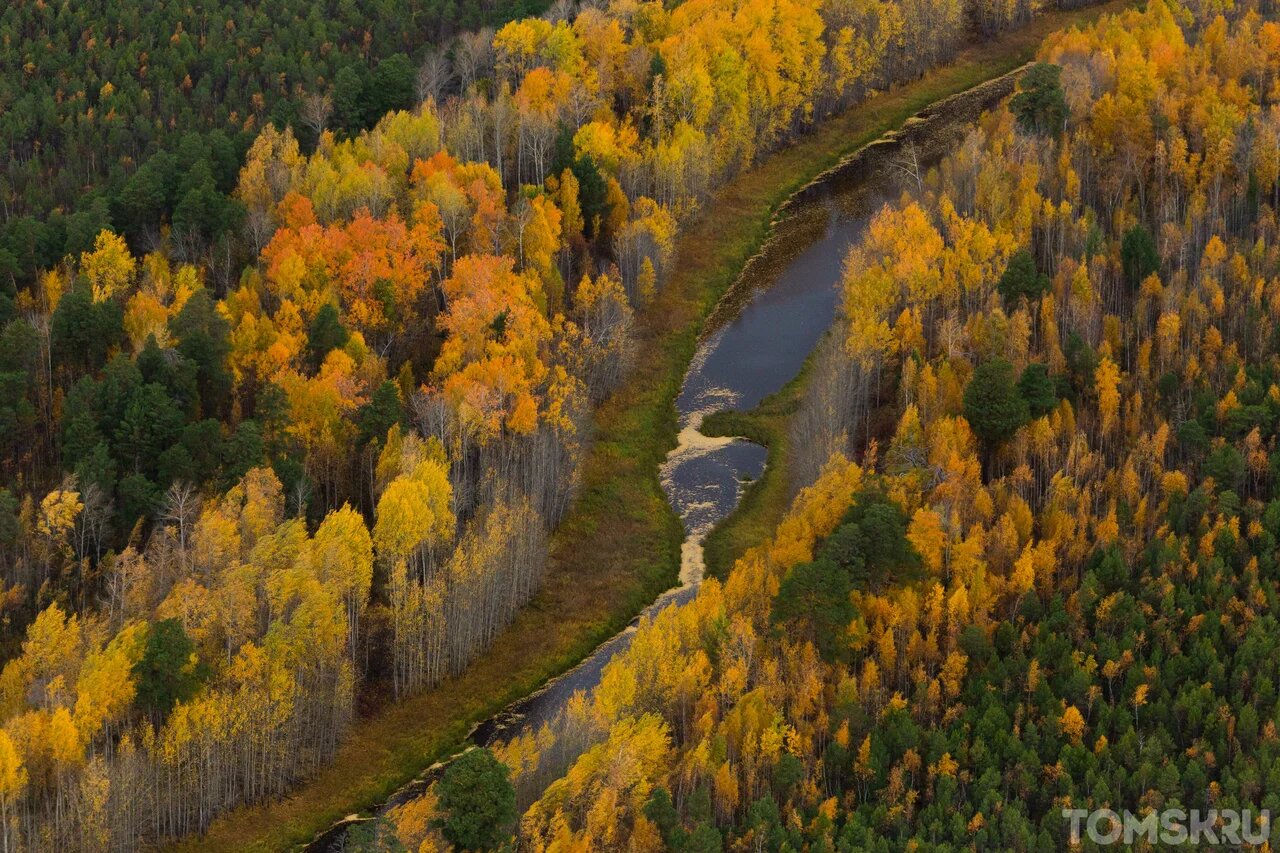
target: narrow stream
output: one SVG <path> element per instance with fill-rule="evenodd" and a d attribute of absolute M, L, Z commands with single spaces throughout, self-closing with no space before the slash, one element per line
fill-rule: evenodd
<path fill-rule="evenodd" d="M 831 225 L 778 276 L 772 286 L 754 288 L 735 315 L 704 338 L 690 366 L 677 405 L 680 428 L 677 447 L 671 451 L 661 473 L 663 487 L 686 529 L 679 586 L 663 594 L 623 631 L 606 642 L 578 666 L 472 731 L 471 741 L 482 746 L 513 737 L 552 721 L 576 690 L 592 691 L 610 659 L 629 645 L 641 618 L 649 618 L 668 606 L 691 599 L 703 577 L 702 540 L 711 529 L 734 509 L 746 484 L 760 476 L 765 465 L 766 448 L 742 439 L 708 438 L 697 430 L 704 416 L 721 409 L 749 410 L 796 375 L 806 357 L 833 319 L 837 304 L 839 271 L 844 255 L 861 228 L 859 224 L 831 215 Z"/>
<path fill-rule="evenodd" d="M 796 239 L 791 223 L 807 220 L 804 243 L 773 238 L 751 263 L 713 320 L 692 361 L 676 404 L 680 428 L 678 442 L 661 469 L 662 486 L 685 527 L 679 585 L 663 594 L 621 632 L 603 643 L 582 663 L 475 728 L 468 739 L 480 747 L 507 740 L 553 722 L 576 691 L 593 691 L 610 659 L 629 646 L 639 623 L 669 606 L 691 600 L 703 577 L 702 542 L 708 532 L 734 509 L 747 485 L 763 473 L 767 449 L 744 439 L 706 437 L 697 429 L 705 416 L 719 410 L 747 411 L 791 380 L 833 320 L 838 306 L 840 270 L 846 252 L 862 231 L 866 218 L 845 215 L 839 195 L 824 193 L 804 202 L 804 213 L 820 211 L 819 217 L 790 215 L 775 227 Z M 382 812 L 420 796 L 443 768 L 440 763 L 395 793 L 378 811 Z M 340 849 L 345 821 L 315 840 L 307 849 L 315 851 Z"/>
<path fill-rule="evenodd" d="M 704 417 L 719 410 L 749 411 L 793 378 L 836 316 L 843 258 L 863 232 L 871 212 L 896 191 L 899 172 L 894 166 L 908 145 L 923 168 L 935 163 L 964 137 L 979 114 L 1010 93 L 1018 71 L 939 102 L 909 120 L 901 130 L 865 147 L 796 193 L 781 209 L 767 241 L 712 315 L 676 402 L 680 429 L 677 444 L 660 470 L 663 488 L 685 527 L 679 586 L 661 595 L 624 630 L 602 644 L 582 663 L 473 729 L 468 741 L 481 747 L 505 741 L 553 722 L 576 691 L 593 691 L 610 659 L 628 647 L 641 620 L 694 597 L 704 574 L 702 542 L 713 527 L 733 510 L 747 485 L 763 473 L 767 449 L 744 439 L 707 437 L 698 430 Z M 446 764 L 438 763 L 397 791 L 375 812 L 379 814 L 421 795 Z M 340 821 L 306 847 L 310 851 L 338 850 L 351 819 Z"/>

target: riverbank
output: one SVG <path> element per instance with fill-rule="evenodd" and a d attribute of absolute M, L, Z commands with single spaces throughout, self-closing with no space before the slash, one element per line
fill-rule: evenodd
<path fill-rule="evenodd" d="M 676 271 L 655 303 L 638 318 L 640 356 L 629 382 L 596 413 L 596 440 L 585 464 L 581 495 L 553 538 L 546 587 L 466 673 L 418 696 L 384 706 L 356 722 L 334 762 L 281 802 L 229 812 L 216 820 L 207 836 L 178 846 L 190 850 L 276 850 L 307 842 L 335 820 L 379 802 L 438 758 L 451 753 L 476 724 L 582 659 L 675 581 L 682 530 L 661 489 L 657 471 L 674 441 L 676 422 L 674 402 L 708 316 L 769 233 L 774 212 L 794 192 L 849 153 L 870 142 L 931 103 L 1020 66 L 1047 32 L 1125 5 L 1116 3 L 1080 12 L 1046 14 L 1023 29 L 961 52 L 953 63 L 835 117 L 724 187 L 710 204 L 708 214 L 689 224 L 679 240 Z M 756 492 L 775 474 L 771 465 Z"/>

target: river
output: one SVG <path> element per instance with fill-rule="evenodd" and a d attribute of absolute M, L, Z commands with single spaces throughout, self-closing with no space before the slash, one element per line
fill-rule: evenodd
<path fill-rule="evenodd" d="M 1011 93 L 1018 71 L 938 102 L 908 121 L 902 128 L 859 150 L 794 194 L 780 209 L 765 243 L 711 316 L 676 403 L 681 431 L 661 471 L 662 487 L 685 526 L 679 585 L 660 596 L 624 630 L 599 646 L 582 663 L 473 729 L 468 741 L 480 747 L 511 739 L 553 721 L 576 691 L 592 691 L 609 661 L 628 647 L 641 620 L 694 597 L 703 576 L 702 543 L 708 532 L 734 509 L 747 485 L 763 473 L 767 449 L 744 439 L 707 437 L 698 430 L 704 416 L 723 409 L 748 411 L 793 378 L 837 315 L 841 266 L 849 249 L 862 234 L 870 214 L 906 180 L 915 180 L 914 164 L 925 170 L 965 136 L 977 116 Z M 440 762 L 391 796 L 378 813 L 419 796 L 446 765 Z M 309 851 L 337 850 L 351 818 L 332 827 L 308 846 Z"/>

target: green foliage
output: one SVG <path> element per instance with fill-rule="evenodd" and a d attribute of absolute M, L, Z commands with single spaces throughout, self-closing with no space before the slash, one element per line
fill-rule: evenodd
<path fill-rule="evenodd" d="M 379 62 L 370 80 L 370 89 L 365 94 L 368 104 L 368 113 L 374 121 L 389 112 L 407 109 L 413 106 L 416 70 L 406 53 L 396 53 Z"/>
<path fill-rule="evenodd" d="M 1019 392 L 1012 365 L 1005 359 L 997 358 L 980 365 L 976 368 L 964 392 L 964 414 L 975 434 L 989 449 L 1007 441 L 1027 420 L 1030 414 L 1027 401 Z"/>
<path fill-rule="evenodd" d="M 1031 418 L 1038 418 L 1048 414 L 1057 408 L 1059 400 L 1055 382 L 1049 375 L 1047 367 L 1040 363 L 1030 363 L 1023 371 L 1019 377 L 1016 390 L 1026 402 Z"/>
<path fill-rule="evenodd" d="M 676 809 L 669 792 L 664 788 L 659 787 L 652 792 L 644 808 L 645 817 L 655 825 L 664 841 L 670 849 L 678 849 L 683 843 L 686 834 L 681 822 L 680 814 Z"/>
<path fill-rule="evenodd" d="M 1177 430 L 1178 441 L 1183 447 L 1193 452 L 1202 452 L 1208 449 L 1209 438 L 1205 429 L 1198 421 L 1188 420 L 1179 426 Z"/>
<path fill-rule="evenodd" d="M 579 200 L 583 216 L 585 236 L 589 239 L 594 239 L 599 225 L 609 214 L 609 204 L 607 200 L 607 186 L 599 170 L 590 156 L 583 155 L 573 162 L 571 170 L 579 184 Z"/>
<path fill-rule="evenodd" d="M 193 698 L 207 677 L 207 668 L 196 658 L 195 643 L 187 636 L 179 619 L 168 619 L 154 622 L 148 631 L 143 655 L 134 667 L 133 673 L 136 680 L 136 701 L 139 707 L 157 719 L 165 718 L 176 704 Z"/>
<path fill-rule="evenodd" d="M 262 464 L 264 457 L 264 446 L 260 427 L 256 420 L 244 420 L 239 423 L 236 428 L 224 443 L 221 450 L 223 485 L 230 486 L 241 478 L 252 468 Z"/>
<path fill-rule="evenodd" d="M 127 536 L 138 518 L 152 516 L 170 485 L 177 480 L 199 485 L 211 482 L 232 482 L 263 458 L 262 438 L 254 421 L 243 421 L 228 438 L 217 417 L 202 417 L 206 412 L 217 415 L 224 409 L 231 381 L 225 366 L 226 322 L 202 293 L 194 294 L 170 325 L 174 336 L 182 335 L 175 350 L 164 350 L 150 337 L 135 359 L 118 352 L 102 370 L 100 379 L 84 376 L 71 387 L 64 400 L 60 432 L 63 469 L 74 472 L 82 484 L 96 483 L 106 498 L 115 498 L 117 516 L 116 535 Z"/>
<path fill-rule="evenodd" d="M 223 411 L 230 391 L 232 377 L 226 367 L 226 356 L 230 349 L 228 337 L 229 327 L 206 290 L 202 289 L 191 296 L 169 324 L 170 330 L 178 340 L 177 351 L 196 368 L 196 378 L 203 413 L 215 415 Z"/>
<path fill-rule="evenodd" d="M 1068 335 L 1064 353 L 1070 375 L 1070 383 L 1073 391 L 1077 394 L 1087 391 L 1092 388 L 1096 369 L 1100 360 L 1093 348 L 1076 332 L 1072 331 Z"/>
<path fill-rule="evenodd" d="M 8 490 L 0 487 L 0 548 L 6 548 L 15 544 L 21 531 L 21 527 L 19 519 L 19 500 Z"/>
<path fill-rule="evenodd" d="M 1068 115 L 1068 110 L 1060 80 L 1061 68 L 1054 64 L 1038 62 L 1025 72 L 1019 81 L 1019 92 L 1010 100 L 1010 108 L 1017 120 L 1020 129 L 1027 133 L 1054 136 L 1062 132 Z"/>
<path fill-rule="evenodd" d="M 849 573 L 832 560 L 820 557 L 812 561 L 796 565 L 783 581 L 773 602 L 771 621 L 784 629 L 790 637 L 807 639 L 815 645 L 825 660 L 838 660 L 848 647 L 846 632 L 856 613 L 849 599 L 853 586 Z"/>
<path fill-rule="evenodd" d="M 445 771 L 436 787 L 442 816 L 436 823 L 446 840 L 461 850 L 492 850 L 511 837 L 516 816 L 515 791 L 509 779 L 509 770 L 486 749 L 471 749 L 453 761 Z"/>
<path fill-rule="evenodd" d="M 371 76 L 366 66 L 353 64 L 344 67 L 335 75 L 333 90 L 334 119 L 338 128 L 349 134 L 354 134 L 368 125 L 370 115 L 366 108 L 365 92 L 370 86 Z"/>
<path fill-rule="evenodd" d="M 993 650 L 993 645 L 984 631 L 976 626 L 969 625 L 961 633 L 959 644 L 961 648 L 971 660 L 980 663 L 984 663 L 991 657 Z"/>
<path fill-rule="evenodd" d="M 59 302 L 51 318 L 51 344 L 55 363 L 75 376 L 98 370 L 105 362 L 108 352 L 123 341 L 123 313 L 119 305 L 113 300 L 95 303 L 87 282 L 79 281 Z"/>
<path fill-rule="evenodd" d="M 0 460 L 13 460 L 20 453 L 33 449 L 36 441 L 37 412 L 35 402 L 35 380 L 38 375 L 39 339 L 35 329 L 26 320 L 16 319 L 7 323 L 0 333 Z"/>
<path fill-rule="evenodd" d="M 151 516 L 160 506 L 163 496 L 162 492 L 153 481 L 143 474 L 135 473 L 122 478 L 117 485 L 117 495 L 119 499 L 119 529 L 121 533 L 130 533 L 139 520 Z"/>
<path fill-rule="evenodd" d="M 1243 481 L 1246 470 L 1244 459 L 1238 450 L 1230 444 L 1223 444 L 1214 449 L 1209 455 L 1205 462 L 1204 473 L 1207 477 L 1212 477 L 1216 486 L 1220 490 L 1237 490 Z"/>
<path fill-rule="evenodd" d="M 779 850 L 786 839 L 786 835 L 777 801 L 767 796 L 754 801 L 748 809 L 746 827 L 763 842 L 765 849 L 772 850 Z"/>
<path fill-rule="evenodd" d="M 997 285 L 1006 305 L 1011 307 L 1016 306 L 1023 298 L 1031 302 L 1049 291 L 1050 283 L 1048 276 L 1038 272 L 1033 255 L 1025 248 L 1015 253 L 1011 258 Z"/>
<path fill-rule="evenodd" d="M 896 503 L 878 491 L 864 490 L 856 499 L 838 532 L 853 528 L 860 532 L 865 570 L 870 581 L 877 585 L 890 581 L 902 582 L 911 578 L 920 565 L 920 558 L 906 537 L 910 521 Z M 833 558 L 842 559 L 841 553 L 832 553 Z M 832 542 L 833 551 L 838 544 Z"/>
<path fill-rule="evenodd" d="M 313 370 L 318 369 L 329 352 L 346 344 L 349 334 L 346 328 L 342 325 L 337 307 L 331 303 L 324 303 L 316 313 L 308 330 L 307 350 L 309 361 Z"/>
<path fill-rule="evenodd" d="M 1136 224 L 1125 233 L 1121 248 L 1122 266 L 1126 282 L 1131 290 L 1135 291 L 1148 276 L 1159 271 L 1159 258 L 1154 239 L 1148 230 L 1141 224 Z"/>
<path fill-rule="evenodd" d="M 683 848 L 686 853 L 720 853 L 724 846 L 724 841 L 719 829 L 712 822 L 704 821 L 698 824 L 689 837 Z"/>
<path fill-rule="evenodd" d="M 405 413 L 396 383 L 386 379 L 374 392 L 370 401 L 362 406 L 357 414 L 357 421 L 360 431 L 359 444 L 364 445 L 375 442 L 380 446 L 389 429 L 395 424 L 404 422 Z"/>
<path fill-rule="evenodd" d="M 699 787 L 689 796 L 685 811 L 693 828 L 689 829 L 676 809 L 669 793 L 665 788 L 658 788 L 653 791 L 644 808 L 645 817 L 656 826 L 668 850 L 678 853 L 718 853 L 724 849 L 724 838 L 715 824 L 709 794 L 705 787 Z"/>
<path fill-rule="evenodd" d="M 890 581 L 901 582 L 913 576 L 920 567 L 920 557 L 906 537 L 909 521 L 898 505 L 877 491 L 868 489 L 859 493 L 837 529 L 824 541 L 813 561 L 797 565 L 783 580 L 772 604 L 771 621 L 792 636 L 808 638 L 827 661 L 840 659 L 847 651 L 846 632 L 856 613 L 850 600 L 851 590 L 870 584 L 877 587 Z"/>

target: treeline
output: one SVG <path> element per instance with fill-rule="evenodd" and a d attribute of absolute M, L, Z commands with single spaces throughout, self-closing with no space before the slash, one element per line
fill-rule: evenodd
<path fill-rule="evenodd" d="M 494 749 L 497 767 L 481 768 L 486 786 L 519 804 L 484 841 L 493 846 L 515 834 L 528 849 L 756 850 L 1064 849 L 1070 826 L 1061 809 L 1277 809 L 1280 793 L 1273 768 L 1280 747 L 1273 608 L 1279 595 L 1280 366 L 1275 350 L 1280 308 L 1280 106 L 1280 27 L 1239 6 L 1230 13 L 1154 3 L 1048 39 L 1007 105 L 982 119 L 967 141 L 899 201 L 877 213 L 844 267 L 844 310 L 822 375 L 853 376 L 843 394 L 819 398 L 806 428 L 826 431 L 828 456 L 769 542 L 746 553 L 723 583 L 707 581 L 691 604 L 664 610 L 607 669 L 594 695 L 555 726 Z M 386 833 L 417 849 L 442 849 L 466 837 L 467 801 L 455 776 L 395 815 Z M 898 415 L 891 436 L 872 433 L 866 415 L 877 405 Z"/>
<path fill-rule="evenodd" d="M 0 676 L 0 816 L 11 848 L 121 849 L 202 830 L 221 810 L 278 796 L 333 755 L 365 684 L 388 685 L 396 695 L 436 684 L 480 654 L 540 585 L 547 533 L 569 507 L 592 409 L 623 377 L 633 356 L 632 317 L 664 285 L 678 226 L 729 176 L 824 115 L 950 55 L 979 7 L 818 4 L 760 0 L 731 9 L 711 0 L 692 0 L 670 9 L 656 1 L 522 20 L 425 58 L 414 86 L 426 101 L 348 139 L 324 130 L 313 145 L 290 128 L 265 127 L 249 147 L 233 188 L 238 246 L 211 254 L 189 251 L 172 227 L 145 253 L 133 237 L 99 229 L 78 256 L 49 265 L 0 302 L 0 415 L 13 424 L 0 500 L 0 555 L 13 656 Z M 997 20 L 1010 25 L 1028 11 L 1010 7 Z M 240 269 L 238 250 L 256 259 Z"/>

